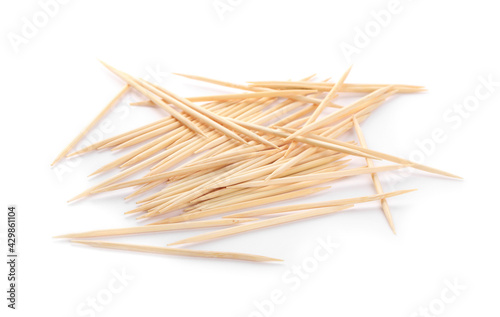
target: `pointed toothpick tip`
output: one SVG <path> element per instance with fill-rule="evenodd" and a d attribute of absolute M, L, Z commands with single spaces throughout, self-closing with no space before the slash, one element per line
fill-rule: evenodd
<path fill-rule="evenodd" d="M 273 258 L 268 257 L 268 259 L 267 257 L 268 261 L 282 262 L 285 260 L 281 259 Z"/>
<path fill-rule="evenodd" d="M 98 58 L 97 60 L 102 64 L 107 67 L 110 66 L 102 60 Z"/>
<path fill-rule="evenodd" d="M 88 175 L 87 177 L 91 177 L 100 173 L 101 172 L 100 169 L 97 170 Z"/>
<path fill-rule="evenodd" d="M 401 191 L 404 193 L 407 193 L 419 190 L 416 188 L 414 189 L 410 189 Z"/>
<path fill-rule="evenodd" d="M 52 238 L 56 239 L 71 238 L 72 235 L 70 234 L 64 234 L 66 235 L 53 236 Z"/>
<path fill-rule="evenodd" d="M 181 241 L 177 241 L 172 243 L 167 244 L 167 246 L 173 246 L 183 244 L 183 242 Z"/>
<path fill-rule="evenodd" d="M 96 242 L 91 241 L 81 240 L 80 240 L 74 239 L 69 241 L 72 243 L 77 243 L 90 245 Z"/>
<path fill-rule="evenodd" d="M 393 226 L 392 224 L 391 229 L 393 233 L 393 234 L 397 236 L 397 233 L 396 233 L 394 225 Z"/>
<path fill-rule="evenodd" d="M 191 75 L 179 73 L 172 73 L 173 75 L 185 77 L 189 78 Z"/>
<path fill-rule="evenodd" d="M 69 203 L 85 197 L 89 196 L 90 194 L 88 190 L 86 191 L 85 191 L 78 195 L 68 200 L 67 203 Z"/>

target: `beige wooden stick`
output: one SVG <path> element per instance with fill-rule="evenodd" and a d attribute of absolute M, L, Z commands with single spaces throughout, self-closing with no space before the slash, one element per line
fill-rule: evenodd
<path fill-rule="evenodd" d="M 67 201 L 69 202 L 74 201 L 90 195 L 92 191 L 100 187 L 103 187 L 129 176 L 158 161 L 168 156 L 171 151 L 175 151 L 175 147 L 159 153 L 152 157 L 138 164 L 120 172 L 120 173 L 104 181 L 97 185 L 91 187 L 74 197 Z M 185 135 L 188 137 L 191 135 Z M 190 131 L 191 134 L 194 133 Z"/>
<path fill-rule="evenodd" d="M 174 120 L 173 118 L 168 117 L 135 129 L 101 141 L 97 142 L 77 151 L 71 153 L 66 156 L 69 157 L 82 154 L 98 149 L 108 147 L 109 143 L 117 141 L 117 144 L 119 144 L 136 136 L 150 131 L 158 128 L 166 124 L 165 122 L 168 120 Z"/>
<path fill-rule="evenodd" d="M 295 157 L 285 164 L 278 168 L 265 179 L 269 180 L 278 176 L 283 173 L 286 169 L 290 168 L 297 163 L 310 155 L 314 154 L 318 149 L 313 147 L 307 149 Z M 320 136 L 326 136 L 335 137 L 337 129 L 333 127 L 334 128 L 332 128 L 320 133 Z M 280 128 L 284 130 L 286 128 Z M 286 131 L 289 132 L 291 131 Z"/>
<path fill-rule="evenodd" d="M 317 156 L 312 160 L 308 162 L 292 168 L 287 171 L 283 176 L 296 175 L 303 175 L 329 170 L 339 170 L 346 167 L 350 160 L 338 160 L 342 158 L 337 155 L 333 155 L 329 156 Z M 231 189 L 225 187 L 228 185 L 251 180 L 263 180 L 266 174 L 273 169 L 266 166 L 255 169 L 241 173 L 234 174 L 234 177 L 238 179 L 234 181 L 228 178 L 222 181 L 226 186 L 217 186 L 217 189 Z M 218 191 L 209 193 L 202 197 L 214 197 L 219 196 Z M 208 182 L 207 187 L 214 187 Z M 268 188 L 266 185 L 261 188 Z M 198 201 L 196 199 L 191 202 Z"/>
<path fill-rule="evenodd" d="M 173 223 L 182 222 L 195 219 L 212 216 L 224 213 L 229 211 L 261 205 L 265 204 L 289 199 L 293 199 L 304 196 L 310 195 L 330 188 L 331 187 L 317 187 L 313 188 L 307 188 L 299 190 L 292 191 L 282 194 L 270 196 L 240 203 L 223 207 L 219 207 L 194 213 L 189 213 L 178 216 L 167 218 L 151 224 L 152 225 L 167 223 Z"/>
<path fill-rule="evenodd" d="M 347 70 L 335 84 L 326 96 L 308 119 L 304 125 L 306 126 L 315 121 L 327 106 L 338 94 L 338 92 L 350 72 L 352 64 Z M 290 144 L 288 151 L 285 154 L 285 158 L 293 149 L 297 144 L 296 140 Z M 271 174 L 267 179 L 271 179 L 273 175 Z"/>
<path fill-rule="evenodd" d="M 288 170 L 284 175 L 286 176 L 294 174 L 297 175 L 301 173 L 314 172 L 318 169 L 329 169 L 333 167 L 338 170 L 342 169 L 342 165 L 343 161 L 338 160 L 343 157 L 337 154 L 338 155 L 332 155 L 325 157 L 294 167 Z M 222 194 L 225 198 L 229 193 L 240 190 L 236 188 L 224 188 L 209 193 L 194 200 L 190 203 L 196 203 L 221 196 Z M 262 190 L 268 187 L 262 187 Z"/>
<path fill-rule="evenodd" d="M 307 106 L 293 114 L 288 116 L 287 117 L 277 121 L 277 122 L 273 123 L 270 127 L 280 126 L 294 124 L 294 125 L 298 124 L 298 120 L 305 115 L 311 112 L 315 109 L 313 105 L 309 106 Z M 259 122 L 251 122 L 253 123 L 262 125 L 262 123 L 260 119 Z"/>
<path fill-rule="evenodd" d="M 164 194 L 162 190 L 160 193 L 161 194 L 154 194 L 147 198 L 139 201 L 139 203 L 150 202 L 155 199 L 159 196 L 161 195 L 165 195 L 165 192 Z M 136 210 L 132 211 L 130 212 L 135 212 Z M 351 123 L 352 125 L 352 121 L 350 121 Z M 349 123 L 348 121 L 347 123 Z"/>
<path fill-rule="evenodd" d="M 387 200 L 382 197 L 381 202 L 382 209 L 387 220 L 393 233 L 396 234 L 395 228 L 389 206 Z M 358 120 L 354 116 L 353 121 L 354 127 L 360 143 L 361 147 L 367 148 L 366 140 L 359 125 Z M 377 194 L 383 194 L 382 186 L 377 173 L 372 173 L 371 176 Z M 366 160 L 368 167 L 374 167 L 374 164 L 372 160 L 368 158 Z"/>
<path fill-rule="evenodd" d="M 138 144 L 137 140 L 143 141 L 149 138 L 151 138 L 157 135 L 159 131 L 165 133 L 169 131 L 174 131 L 180 129 L 180 127 L 187 129 L 184 125 L 173 117 L 169 116 L 162 123 L 154 125 L 150 127 L 122 137 L 116 139 L 103 145 L 98 148 L 99 150 L 107 148 L 112 148 L 112 150 L 131 145 Z"/>
<path fill-rule="evenodd" d="M 137 203 L 147 202 L 156 199 L 158 196 L 166 194 L 163 190 L 158 193 L 154 194 L 149 197 L 141 200 Z M 222 177 L 220 172 L 218 173 L 200 174 L 202 178 L 206 178 L 207 182 L 214 178 L 214 174 L 216 178 Z M 238 163 L 232 167 L 231 173 L 237 172 L 240 168 L 244 168 L 247 164 L 254 164 L 250 161 L 243 164 L 238 167 L 234 167 L 239 165 Z M 250 150 L 253 148 L 256 152 L 262 149 L 265 149 L 265 145 L 260 144 L 253 147 L 246 148 Z M 177 192 L 185 191 L 186 189 L 183 183 L 173 186 L 177 188 Z M 263 159 L 259 158 L 258 160 L 252 160 L 255 162 L 259 162 L 259 164 L 266 164 L 265 162 L 269 159 L 267 158 Z M 231 154 L 227 150 L 227 148 L 223 146 L 223 151 L 220 151 L 220 153 L 226 153 Z M 279 154 L 275 154 L 269 153 L 273 156 L 279 156 Z M 171 193 L 172 188 L 168 188 L 168 192 Z M 209 157 L 208 155 L 204 157 Z"/>
<path fill-rule="evenodd" d="M 253 164 L 252 159 L 242 164 L 237 164 L 227 167 L 222 168 L 221 170 L 210 173 L 206 173 L 197 178 L 185 183 L 180 184 L 176 189 L 176 193 L 180 193 L 181 197 L 175 197 L 175 203 L 179 204 L 190 200 L 196 198 L 195 196 L 203 194 L 204 189 L 202 188 L 206 183 L 211 181 L 215 178 L 225 177 L 237 172 L 245 167 Z M 160 196 L 170 196 L 172 188 L 166 188 L 165 191 L 152 195 L 152 199 L 156 199 Z M 269 157 L 264 159 L 259 158 L 258 164 L 266 164 L 270 158 Z M 168 204 L 169 199 L 166 199 L 164 202 Z M 143 203 L 143 200 L 139 201 Z"/>
<path fill-rule="evenodd" d="M 384 199 L 391 197 L 400 195 L 411 192 L 417 189 L 412 189 L 410 190 L 402 190 L 379 194 L 360 197 L 349 198 L 320 202 L 308 203 L 292 205 L 273 207 L 251 210 L 222 217 L 225 218 L 241 218 L 245 219 L 249 217 L 256 217 L 273 214 L 294 211 L 317 208 L 350 204 L 355 204 L 374 201 Z"/>
<path fill-rule="evenodd" d="M 192 111 L 198 113 L 207 118 L 223 125 L 227 126 L 236 131 L 237 131 L 258 142 L 272 146 L 276 148 L 278 147 L 264 138 L 259 136 L 253 132 L 248 130 L 245 128 L 228 120 L 227 119 L 197 105 L 163 88 L 159 87 L 154 87 L 156 88 L 155 93 L 157 92 L 160 96 L 167 99 L 174 104 L 178 106 L 183 105 L 185 106 L 181 109 L 191 109 L 185 112 Z M 232 134 L 228 134 L 224 133 L 228 136 L 232 136 Z M 233 137 L 238 140 L 242 138 L 237 138 Z M 244 141 L 243 143 L 248 143 Z"/>
<path fill-rule="evenodd" d="M 223 159 L 233 157 L 237 155 L 246 154 L 250 153 L 255 154 L 259 152 L 269 153 L 273 153 L 280 150 L 278 149 L 272 149 L 272 152 L 270 147 L 260 144 L 257 145 L 241 147 L 238 147 L 231 150 L 222 152 L 209 157 L 199 157 L 188 163 L 187 162 L 187 166 L 190 166 L 210 162 L 219 159 Z"/>
<path fill-rule="evenodd" d="M 130 103 L 131 106 L 149 106 L 147 107 L 157 106 L 150 100 L 142 100 L 144 101 L 134 102 Z"/>
<path fill-rule="evenodd" d="M 200 242 L 213 239 L 225 237 L 236 234 L 281 224 L 304 219 L 328 214 L 341 211 L 352 207 L 355 205 L 344 205 L 346 206 L 341 206 L 318 208 L 301 212 L 269 219 L 263 220 L 256 222 L 245 224 L 232 228 L 223 229 L 199 235 L 168 244 L 169 246 L 190 243 Z"/>
<path fill-rule="evenodd" d="M 150 140 L 158 136 L 162 137 L 167 134 L 172 133 L 178 133 L 183 130 L 189 130 L 179 122 L 175 121 L 173 123 L 160 128 L 130 139 L 119 144 L 112 148 L 111 150 L 114 151 L 122 149 L 136 145 L 145 141 Z"/>
<path fill-rule="evenodd" d="M 107 105 L 94 119 L 90 124 L 85 127 L 83 131 L 82 131 L 70 142 L 56 158 L 52 163 L 51 166 L 53 166 L 60 160 L 69 153 L 69 152 L 88 132 L 94 127 L 96 123 L 100 121 L 102 117 L 106 114 L 124 94 L 128 91 L 129 85 L 126 85 Z"/>
<path fill-rule="evenodd" d="M 265 89 L 261 89 L 256 87 L 251 87 L 246 85 L 227 82 L 223 81 L 200 76 L 196 75 L 183 74 L 179 73 L 174 73 L 174 75 L 181 76 L 187 78 L 196 80 L 210 83 L 218 85 L 232 88 L 237 89 L 257 92 L 258 91 L 265 91 Z"/>
<path fill-rule="evenodd" d="M 191 105 L 188 105 L 176 98 L 167 93 L 165 89 L 159 89 L 159 87 L 153 85 L 144 80 L 140 80 L 141 85 L 153 93 L 168 101 L 170 103 L 178 107 L 188 114 L 230 138 L 234 139 L 243 143 L 248 143 L 235 133 L 222 125 L 207 114 L 211 112 L 201 107 L 191 107 Z M 214 113 L 213 116 L 217 116 Z"/>
<path fill-rule="evenodd" d="M 352 68 L 352 64 L 343 74 L 339 80 L 334 84 L 332 88 L 327 95 L 323 100 L 321 104 L 316 108 L 314 112 L 309 118 L 305 125 L 306 126 L 315 121 L 326 107 L 329 102 L 335 98 L 335 97 L 340 90 L 343 85 L 345 80 L 349 74 Z"/>
<path fill-rule="evenodd" d="M 208 181 L 204 183 L 189 191 L 183 193 L 181 197 L 177 197 L 174 201 L 166 202 L 160 211 L 156 211 L 140 217 L 138 219 L 155 216 L 170 211 L 181 208 L 190 201 L 212 190 L 208 187 L 207 183 L 213 182 L 213 179 L 209 179 Z M 251 164 L 255 167 L 269 163 L 269 160 L 274 156 L 278 156 L 280 154 L 278 153 L 265 158 L 259 158 L 254 165 L 252 160 L 247 161 L 247 164 Z M 235 168 L 226 172 L 219 176 L 219 178 L 229 178 L 229 176 L 237 172 L 239 168 Z M 244 164 L 240 166 L 244 166 Z"/>
<path fill-rule="evenodd" d="M 295 156 L 288 161 L 277 168 L 270 174 L 266 177 L 266 181 L 276 177 L 280 175 L 291 168 L 300 161 L 311 155 L 313 155 L 318 149 L 319 148 L 310 147 L 306 149 L 301 153 Z"/>
<path fill-rule="evenodd" d="M 186 99 L 192 102 L 219 101 L 221 100 L 242 99 L 254 98 L 271 97 L 287 97 L 299 95 L 303 95 L 312 94 L 318 92 L 315 90 L 305 90 L 283 90 L 254 92 L 248 93 L 231 94 L 215 95 L 207 96 L 187 97 Z"/>
<path fill-rule="evenodd" d="M 252 191 L 253 193 L 261 191 L 264 192 L 265 196 L 270 196 L 314 185 L 307 183 L 300 183 L 299 186 L 295 185 L 286 187 L 274 186 L 275 187 L 264 186 L 260 188 L 249 188 L 244 190 L 236 188 L 219 188 L 200 197 L 191 201 L 192 205 L 200 202 L 212 204 L 212 202 L 222 200 L 230 199 L 235 195 L 239 195 L 245 200 L 257 198 L 250 194 L 248 195 L 242 194 L 246 191 Z M 342 157 L 337 154 L 324 157 L 317 156 L 314 160 L 293 168 L 287 171 L 286 175 L 299 175 L 316 172 L 322 170 L 326 171 L 339 170 L 346 167 L 345 161 L 337 161 Z M 250 170 L 244 174 L 253 177 L 257 176 Z M 236 200 L 232 200 L 228 203 L 234 204 Z M 252 171 L 256 171 L 253 167 Z M 263 179 L 261 177 L 255 179 Z"/>
<path fill-rule="evenodd" d="M 231 194 L 223 195 L 191 206 L 190 208 L 184 209 L 184 213 L 188 211 L 193 212 L 211 210 L 221 207 L 224 208 L 227 206 L 238 206 L 239 203 L 243 203 L 250 202 L 255 199 L 266 198 L 273 199 L 272 191 L 283 192 L 289 191 L 293 187 L 283 189 L 278 186 L 266 186 L 262 187 L 240 188 L 232 187 L 226 188 L 224 190 L 239 189 Z M 346 165 L 338 165 L 340 166 L 323 169 L 323 172 L 337 171 L 346 167 Z M 304 183 L 300 183 L 295 186 L 301 188 L 309 187 Z M 314 181 L 315 185 L 322 183 L 327 183 L 329 180 Z M 298 173 L 299 175 L 306 173 Z M 320 167 L 315 169 L 320 170 Z"/>
<path fill-rule="evenodd" d="M 232 175 L 229 177 L 218 180 L 209 184 L 206 188 L 215 188 L 222 187 L 233 186 L 242 187 L 237 185 L 240 183 L 243 184 L 247 184 L 248 182 L 267 175 L 275 169 L 275 165 L 286 164 L 286 160 L 283 161 L 278 162 L 263 167 L 259 169 L 256 169 L 250 172 L 237 175 Z M 257 181 L 263 186 L 271 185 L 271 182 L 266 179 Z M 333 165 L 339 164 L 346 163 L 342 161 L 336 163 Z M 302 170 L 299 165 L 296 170 L 300 171 Z M 242 186 L 245 187 L 259 187 L 257 186 Z M 306 166 L 306 164 L 303 165 Z"/>
<path fill-rule="evenodd" d="M 338 170 L 345 168 L 350 160 L 339 160 L 340 156 L 336 155 L 323 157 L 316 154 L 315 159 L 290 169 L 283 176 L 294 175 L 294 176 L 301 175 L 305 175 L 322 172 Z M 239 179 L 233 181 L 227 178 L 227 181 L 223 180 L 222 183 L 228 184 L 232 184 L 250 180 L 263 180 L 266 174 L 271 170 L 265 165 L 264 167 L 255 169 L 252 171 L 242 173 L 234 174 L 234 177 Z M 199 198 L 199 199 L 204 200 L 209 197 L 213 197 L 210 201 L 231 197 L 231 195 L 224 195 L 219 198 L 214 198 L 220 195 L 221 191 L 214 191 L 216 192 L 211 192 Z M 257 189 L 265 190 L 273 188 L 277 190 L 281 190 L 285 189 L 281 186 L 273 187 L 263 186 Z M 217 186 L 217 189 L 231 190 L 234 187 Z M 210 183 L 205 186 L 210 188 L 212 187 Z M 199 200 L 195 199 L 190 202 L 194 203 Z M 288 190 L 292 189 L 291 185 L 288 189 Z M 255 187 L 250 190 L 255 191 Z M 264 172 L 262 173 L 254 173 L 256 172 Z M 230 202 L 234 204 L 234 201 Z"/>
<path fill-rule="evenodd" d="M 388 86 L 379 89 L 371 93 L 356 101 L 350 105 L 343 108 L 327 116 L 320 120 L 308 125 L 303 127 L 291 135 L 287 137 L 287 140 L 293 139 L 297 137 L 306 133 L 322 127 L 343 117 L 342 116 L 350 111 L 370 102 L 375 101 L 381 96 L 390 90 L 393 86 Z"/>
<path fill-rule="evenodd" d="M 307 82 L 303 81 L 301 82 L 273 81 L 269 81 L 267 82 L 250 82 L 250 87 L 255 88 L 263 87 L 261 88 L 280 89 L 315 89 L 321 91 L 328 92 L 335 83 Z M 391 86 L 391 84 L 353 84 L 347 83 L 342 86 L 340 92 L 369 93 L 386 86 Z M 396 89 L 402 93 L 413 93 L 427 90 L 423 86 L 403 85 L 394 84 L 394 89 Z"/>
<path fill-rule="evenodd" d="M 340 141 L 336 139 L 328 138 L 312 134 L 307 134 L 306 136 L 312 139 L 345 147 L 372 155 L 372 158 L 375 157 L 379 159 L 384 159 L 395 163 L 404 164 L 412 164 L 412 167 L 416 169 L 453 178 L 462 179 L 462 177 L 434 168 L 424 165 L 416 163 L 406 159 L 401 158 L 381 152 L 376 151 L 368 148 L 364 148 L 356 145 L 345 142 Z M 282 129 L 284 130 L 292 131 L 290 129 L 284 128 Z"/>
<path fill-rule="evenodd" d="M 186 249 L 138 245 L 100 241 L 76 240 L 71 240 L 71 242 L 83 244 L 95 247 L 131 251 L 171 255 L 197 257 L 231 259 L 260 262 L 277 261 L 281 261 L 283 260 L 263 256 L 231 252 L 207 251 Z"/>
<path fill-rule="evenodd" d="M 233 173 L 236 173 L 241 170 L 253 164 L 255 164 L 251 162 L 246 162 L 242 164 L 235 164 L 230 171 L 224 170 L 199 175 L 188 181 L 182 184 L 177 184 L 177 194 L 185 191 L 199 186 L 210 180 L 214 177 L 218 178 L 227 176 Z M 167 188 L 163 190 L 148 197 L 140 200 L 136 203 L 149 203 L 157 199 L 161 196 L 163 196 L 171 193 L 172 188 Z M 269 158 L 262 160 L 260 158 L 258 164 L 267 164 L 267 160 L 269 160 Z M 272 160 L 272 157 L 277 154 L 274 154 L 270 156 Z"/>
<path fill-rule="evenodd" d="M 147 174 L 146 177 L 158 174 L 185 160 L 192 155 L 193 155 L 196 150 L 202 146 L 203 142 L 202 140 L 197 140 L 196 142 L 185 144 L 178 144 L 178 148 L 181 149 L 177 151 L 172 156 L 167 157 L 151 169 L 150 173 Z M 149 190 L 159 185 L 164 182 L 162 180 L 146 184 L 141 188 L 132 194 L 126 197 L 127 199 L 134 196 Z"/>
<path fill-rule="evenodd" d="M 112 67 L 101 61 L 102 64 L 112 72 L 128 83 L 131 86 L 137 90 L 144 95 L 151 99 L 156 105 L 165 110 L 191 130 L 203 136 L 205 135 L 202 130 L 195 124 L 190 120 L 165 103 L 162 99 L 158 97 L 147 89 L 143 87 L 131 76 Z"/>
<path fill-rule="evenodd" d="M 187 222 L 154 226 L 142 226 L 125 228 L 109 229 L 91 231 L 79 233 L 67 234 L 54 237 L 55 238 L 68 238 L 72 239 L 77 238 L 87 238 L 123 235 L 151 233 L 179 230 L 205 228 L 220 226 L 227 226 L 245 222 L 253 221 L 256 219 L 234 219 L 224 218 L 226 219 L 207 220 L 201 221 Z"/>
<path fill-rule="evenodd" d="M 187 191 L 197 187 L 202 184 L 208 179 L 212 177 L 216 177 L 218 173 L 216 170 L 216 172 L 200 173 L 200 175 L 194 174 L 194 176 L 186 178 L 183 182 L 166 188 L 158 193 L 151 195 L 148 199 L 144 199 L 136 202 L 142 204 L 141 206 L 132 210 L 125 212 L 125 214 L 129 214 L 148 210 L 154 207 L 156 207 L 171 200 L 173 198 L 177 199 L 179 196 Z"/>
<path fill-rule="evenodd" d="M 99 168 L 89 175 L 90 176 L 105 172 L 126 163 L 140 155 L 144 157 L 147 155 L 148 156 L 158 152 L 174 142 L 175 140 L 167 134 L 163 136 L 156 139 L 121 157 Z"/>
<path fill-rule="evenodd" d="M 356 156 L 365 157 L 369 157 L 373 159 L 378 159 L 372 155 L 367 154 L 356 150 L 352 150 L 343 146 L 340 146 L 324 142 L 310 138 L 306 137 L 299 136 L 294 138 L 297 141 L 315 146 L 320 147 L 331 150 L 349 154 Z M 233 121 L 239 124 L 255 130 L 276 135 L 281 137 L 286 138 L 292 134 L 273 129 L 251 123 L 229 118 Z"/>
<path fill-rule="evenodd" d="M 233 88 L 237 89 L 257 92 L 262 91 L 268 91 L 271 89 L 258 87 L 253 87 L 246 85 L 237 84 L 213 79 L 200 76 L 175 73 L 173 74 L 196 80 L 207 82 L 214 84 Z M 296 100 L 304 102 L 316 104 L 320 104 L 321 100 L 305 96 L 290 96 L 290 98 Z M 305 80 L 309 80 L 306 77 Z"/>
<path fill-rule="evenodd" d="M 165 180 L 172 177 L 176 176 L 183 175 L 202 170 L 208 171 L 212 168 L 216 167 L 225 166 L 231 163 L 255 156 L 255 153 L 247 153 L 243 154 L 212 161 L 201 164 L 198 164 L 170 171 L 153 175 L 130 181 L 119 183 L 97 189 L 91 193 L 96 193 L 120 189 L 124 188 L 148 183 L 161 180 Z"/>
<path fill-rule="evenodd" d="M 316 90 L 268 90 L 251 93 L 230 94 L 218 95 L 205 96 L 191 97 L 186 97 L 186 99 L 192 102 L 209 101 L 219 101 L 232 100 L 261 98 L 282 97 L 291 98 L 289 99 L 301 97 L 306 98 L 310 98 L 311 103 L 317 104 L 321 101 L 307 97 L 301 95 L 316 93 Z M 130 103 L 130 105 L 135 106 L 155 106 L 154 102 L 150 100 L 141 101 Z M 339 106 L 331 103 L 330 107 L 334 107 L 339 108 Z"/>
<path fill-rule="evenodd" d="M 376 167 L 371 168 L 367 167 L 358 168 L 326 173 L 319 173 L 310 175 L 292 176 L 279 178 L 275 178 L 271 180 L 251 181 L 233 185 L 231 186 L 235 187 L 255 187 L 275 185 L 282 184 L 288 184 L 300 182 L 304 181 L 308 181 L 324 179 L 333 179 L 350 176 L 354 176 L 364 174 L 379 172 L 390 171 L 412 166 L 409 164 L 404 165 L 391 165 Z"/>
<path fill-rule="evenodd" d="M 173 145 L 181 136 L 178 134 L 171 136 L 167 134 L 163 136 L 168 136 L 167 140 L 162 137 L 158 138 L 152 142 L 147 143 L 149 144 L 154 143 L 150 146 L 144 147 L 143 151 L 142 151 L 129 160 L 119 166 L 122 168 L 129 167 L 138 163 L 142 161 L 161 150 Z M 157 139 L 161 140 L 157 142 L 153 142 L 159 140 Z"/>

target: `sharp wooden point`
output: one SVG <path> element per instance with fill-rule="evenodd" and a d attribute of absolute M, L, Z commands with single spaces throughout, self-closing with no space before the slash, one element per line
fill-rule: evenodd
<path fill-rule="evenodd" d="M 161 247 L 141 245 L 137 245 L 93 240 L 89 241 L 81 240 L 70 240 L 70 242 L 93 246 L 94 247 L 140 252 L 165 254 L 166 255 L 200 257 L 208 258 L 231 259 L 261 262 L 283 261 L 282 260 L 264 256 L 232 252 L 219 252 L 196 250 L 176 248 Z"/>
<path fill-rule="evenodd" d="M 190 243 L 186 243 L 182 242 L 182 239 L 181 241 L 177 241 L 172 243 L 167 244 L 167 246 L 172 246 L 184 244 L 188 244 Z"/>
<path fill-rule="evenodd" d="M 101 171 L 100 170 L 102 169 L 99 169 L 95 171 L 88 175 L 87 177 L 91 177 L 100 173 Z"/>
<path fill-rule="evenodd" d="M 394 235 L 397 235 L 394 225 L 394 223 L 392 222 L 388 223 L 390 224 L 390 227 Z"/>
<path fill-rule="evenodd" d="M 191 76 L 191 75 L 179 73 L 172 73 L 173 75 L 185 77 L 190 78 Z"/>
<path fill-rule="evenodd" d="M 97 244 L 96 242 L 92 241 L 80 240 L 76 240 L 74 239 L 69 241 L 72 243 L 88 244 L 91 245 Z"/>
<path fill-rule="evenodd" d="M 56 239 L 65 238 L 69 238 L 73 235 L 69 234 L 64 234 L 66 235 L 53 236 L 52 238 Z"/>
<path fill-rule="evenodd" d="M 69 203 L 79 199 L 82 198 L 86 197 L 90 195 L 90 193 L 87 189 L 87 191 L 85 191 L 78 195 L 72 198 L 67 201 Z"/>

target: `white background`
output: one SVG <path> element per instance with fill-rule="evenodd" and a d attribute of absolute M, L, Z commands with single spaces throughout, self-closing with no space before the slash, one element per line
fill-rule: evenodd
<path fill-rule="evenodd" d="M 497 7 L 493 1 L 402 1 L 388 23 L 377 31 L 372 13 L 388 9 L 390 1 L 233 1 L 233 9 L 220 16 L 211 1 L 72 1 L 59 5 L 58 10 L 35 35 L 16 47 L 11 42 L 12 33 L 22 37 L 22 26 L 42 10 L 37 0 L 22 1 L 2 1 L 0 10 L 1 142 L 1 257 L 6 255 L 6 208 L 10 203 L 18 206 L 19 295 L 17 311 L 6 310 L 6 264 L 2 264 L 0 279 L 1 316 L 79 316 L 78 307 L 107 288 L 117 272 L 124 270 L 134 278 L 104 306 L 97 316 L 261 316 L 254 303 L 267 301 L 276 290 L 284 292 L 284 298 L 268 316 L 419 316 L 419 307 L 431 307 L 442 316 L 499 315 L 500 286 L 498 182 L 498 127 L 500 90 L 498 86 L 458 123 L 446 122 L 443 115 L 452 115 L 456 105 L 475 98 L 476 88 L 481 86 L 481 78 L 500 82 L 498 31 L 500 24 Z M 100 196 L 69 205 L 65 201 L 103 178 L 87 179 L 86 175 L 122 153 L 96 153 L 49 168 L 56 155 L 83 128 L 124 85 L 98 63 L 98 58 L 137 76 L 150 76 L 151 71 L 191 73 L 233 81 L 298 79 L 317 72 L 319 80 L 328 77 L 338 78 L 351 62 L 355 65 L 347 82 L 418 84 L 428 87 L 428 93 L 395 96 L 362 125 L 370 147 L 406 158 L 420 150 L 417 144 L 430 137 L 435 129 L 443 130 L 447 138 L 425 156 L 425 163 L 464 176 L 464 182 L 418 173 L 393 181 L 383 177 L 386 190 L 418 188 L 417 192 L 389 200 L 398 234 L 393 236 L 377 203 L 358 206 L 355 210 L 192 246 L 197 249 L 246 252 L 285 259 L 284 264 L 266 264 L 130 253 L 77 246 L 50 237 L 65 233 L 135 225 L 135 219 L 121 215 L 135 204 L 123 201 L 124 192 Z M 126 101 L 142 99 L 131 94 L 106 118 L 107 126 L 93 133 L 107 137 L 162 117 L 161 110 L 128 107 Z M 340 246 L 292 290 L 293 284 L 281 279 L 292 267 L 310 259 L 320 240 L 330 237 Z M 300 202 L 374 194 L 369 177 L 361 176 L 336 184 L 331 191 Z M 163 73 L 158 79 L 163 84 L 185 96 L 229 91 Z M 200 230 L 113 239 L 160 246 L 205 231 Z M 368 25 L 375 28 L 368 40 L 349 60 L 341 50 L 342 42 L 352 45 L 357 33 Z M 441 293 L 449 294 L 446 281 L 455 281 L 467 288 L 443 305 Z"/>

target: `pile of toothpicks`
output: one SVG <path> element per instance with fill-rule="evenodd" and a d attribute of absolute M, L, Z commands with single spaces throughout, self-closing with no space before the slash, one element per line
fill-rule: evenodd
<path fill-rule="evenodd" d="M 188 78 L 233 89 L 230 94 L 190 97 L 182 97 L 163 87 L 135 77 L 103 63 L 104 66 L 125 82 L 125 86 L 81 133 L 58 155 L 52 166 L 65 158 L 100 150 L 128 149 L 127 153 L 100 168 L 91 175 L 110 173 L 119 169 L 119 172 L 71 199 L 76 200 L 100 193 L 133 187 L 134 191 L 125 198 L 139 198 L 137 208 L 124 213 L 138 215 L 137 219 L 149 223 L 128 228 L 108 229 L 63 235 L 57 237 L 96 247 L 187 256 L 224 258 L 264 262 L 281 260 L 264 256 L 242 253 L 194 250 L 173 246 L 198 243 L 299 220 L 326 215 L 350 209 L 356 204 L 380 200 L 380 208 L 394 233 L 394 226 L 387 198 L 411 192 L 415 189 L 384 192 L 378 173 L 405 168 L 411 168 L 452 178 L 461 178 L 455 175 L 368 148 L 360 124 L 393 95 L 401 93 L 416 93 L 426 90 L 420 86 L 389 84 L 363 84 L 345 83 L 351 67 L 334 82 L 314 80 L 315 75 L 296 81 L 263 81 L 238 84 L 193 75 L 175 74 Z M 164 110 L 165 116 L 159 120 L 101 141 L 74 152 L 69 153 L 129 90 L 135 90 L 145 97 L 143 101 L 130 104 L 137 107 L 152 106 Z M 266 205 L 312 195 L 330 188 L 327 183 L 362 174 L 371 176 L 376 193 L 372 195 L 301 204 L 272 206 Z M 119 243 L 87 239 L 102 237 L 205 228 L 225 227 L 168 244 L 164 247 Z M 340 106 L 334 102 L 344 93 L 362 96 L 347 106 Z M 341 141 L 340 137 L 353 130 L 358 141 Z M 363 166 L 349 167 L 354 156 L 366 162 Z M 142 177 L 134 178 L 135 174 L 145 170 L 149 171 Z M 374 160 L 389 164 L 374 166 Z"/>

